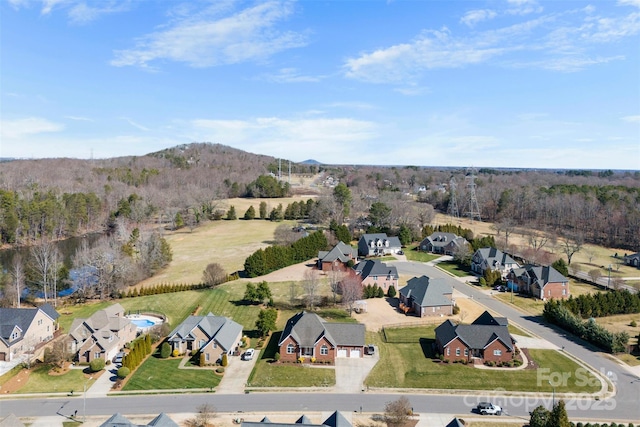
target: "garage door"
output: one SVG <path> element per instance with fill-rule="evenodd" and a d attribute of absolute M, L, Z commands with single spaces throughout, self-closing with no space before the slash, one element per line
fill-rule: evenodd
<path fill-rule="evenodd" d="M 350 351 L 350 357 L 353 358 L 360 358 L 361 356 L 361 351 L 359 349 L 355 349 Z"/>
<path fill-rule="evenodd" d="M 347 350 L 345 349 L 339 349 L 337 352 L 337 357 L 347 357 Z"/>

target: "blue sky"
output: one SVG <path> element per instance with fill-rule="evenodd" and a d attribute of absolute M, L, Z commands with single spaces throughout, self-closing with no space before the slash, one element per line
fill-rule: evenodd
<path fill-rule="evenodd" d="M 640 169 L 640 0 L 592 1 L 477 0 L 473 1 L 261 1 L 5 0 L 0 3 L 0 45 L 1 156 L 27 158 L 56 157 L 99 158 L 143 154 L 190 142 L 215 142 L 255 153 L 299 161 L 313 158 L 324 163 L 446 166 Z"/>

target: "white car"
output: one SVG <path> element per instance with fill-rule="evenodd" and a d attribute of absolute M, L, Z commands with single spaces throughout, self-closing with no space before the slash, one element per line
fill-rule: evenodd
<path fill-rule="evenodd" d="M 502 413 L 502 409 L 500 406 L 487 402 L 480 402 L 477 406 L 477 411 L 482 415 L 501 415 Z"/>
<path fill-rule="evenodd" d="M 250 347 L 242 356 L 242 360 L 249 361 L 247 360 L 252 360 L 253 356 L 254 356 L 255 350 L 251 348 Z"/>

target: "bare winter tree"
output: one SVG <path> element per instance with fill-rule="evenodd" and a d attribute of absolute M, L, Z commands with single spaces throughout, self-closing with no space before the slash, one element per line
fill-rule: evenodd
<path fill-rule="evenodd" d="M 334 305 L 337 301 L 337 295 L 340 291 L 340 282 L 342 281 L 346 274 L 344 270 L 340 265 L 336 265 L 332 264 L 331 268 L 327 273 L 329 278 L 331 290 L 333 295 Z"/>
<path fill-rule="evenodd" d="M 320 283 L 319 274 L 318 270 L 312 269 L 305 271 L 303 282 L 303 287 L 306 295 L 307 307 L 313 311 L 319 289 Z"/>
<path fill-rule="evenodd" d="M 352 274 L 349 274 L 345 276 L 340 284 L 340 290 L 342 303 L 346 305 L 351 316 L 354 306 L 355 302 L 361 299 L 363 294 L 362 284 L 358 277 Z"/>
<path fill-rule="evenodd" d="M 505 249 L 509 247 L 509 239 L 510 235 L 516 231 L 516 225 L 514 220 L 510 218 L 504 218 L 499 221 L 495 223 L 492 227 L 496 232 L 497 236 L 500 237 L 502 233 L 504 236 L 505 246 L 504 244 Z"/>
<path fill-rule="evenodd" d="M 31 265 L 39 280 L 40 285 L 42 288 L 45 302 L 48 302 L 49 294 L 49 287 L 55 261 L 54 260 L 54 253 L 56 249 L 53 243 L 49 241 L 44 241 L 40 244 L 32 247 L 30 252 L 31 256 Z"/>
<path fill-rule="evenodd" d="M 12 283 L 12 287 L 15 291 L 15 303 L 16 307 L 21 308 L 21 294 L 25 284 L 25 273 L 22 258 L 20 255 L 16 255 L 13 260 L 13 263 L 11 271 Z"/>
<path fill-rule="evenodd" d="M 567 256 L 567 262 L 570 266 L 573 255 L 578 252 L 582 249 L 584 242 L 583 234 L 579 233 L 572 236 L 564 236 L 560 241 L 561 249 L 563 253 Z"/>
<path fill-rule="evenodd" d="M 421 230 L 427 225 L 431 223 L 435 217 L 435 211 L 433 206 L 429 204 L 421 204 L 418 211 L 417 218 L 418 224 Z"/>
<path fill-rule="evenodd" d="M 412 408 L 409 400 L 406 396 L 402 396 L 394 401 L 388 402 L 385 406 L 384 419 L 388 426 L 395 427 L 403 426 L 409 419 L 409 417 L 412 413 Z"/>
<path fill-rule="evenodd" d="M 197 407 L 197 412 L 194 417 L 185 420 L 185 425 L 188 427 L 212 427 L 212 422 L 216 415 L 216 408 L 209 404 L 202 404 Z"/>
<path fill-rule="evenodd" d="M 214 287 L 225 282 L 227 279 L 227 273 L 221 265 L 217 263 L 209 263 L 203 272 L 203 283 L 205 283 L 210 287 Z"/>
<path fill-rule="evenodd" d="M 287 224 L 279 224 L 274 233 L 274 239 L 277 245 L 288 246 L 290 245 L 302 237 L 303 237 L 303 233 L 297 232 L 292 229 L 291 225 Z"/>

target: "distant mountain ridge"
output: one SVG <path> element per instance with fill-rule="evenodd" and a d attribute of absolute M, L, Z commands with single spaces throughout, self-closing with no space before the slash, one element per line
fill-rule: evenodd
<path fill-rule="evenodd" d="M 321 165 L 324 164 L 316 160 L 312 159 L 308 159 L 298 163 L 301 163 L 299 164 L 312 165 Z"/>

